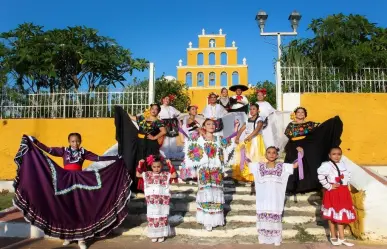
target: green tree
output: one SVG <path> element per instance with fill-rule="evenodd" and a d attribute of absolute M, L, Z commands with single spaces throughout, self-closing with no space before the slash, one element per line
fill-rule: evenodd
<path fill-rule="evenodd" d="M 180 82 L 173 80 L 175 81 L 170 81 L 166 79 L 163 76 L 155 80 L 155 101 L 159 103 L 161 103 L 161 99 L 165 96 L 169 95 L 170 94 L 175 95 L 176 98 L 172 104 L 175 108 L 182 112 L 186 112 L 186 108 L 190 105 L 190 99 L 188 93 L 188 87 L 184 84 Z"/>
<path fill-rule="evenodd" d="M 101 86 L 120 85 L 124 86 L 125 79 L 125 75 L 132 74 L 134 70 L 138 70 L 142 71 L 146 69 L 148 62 L 144 59 L 132 58 L 131 52 L 121 46 L 111 38 L 99 35 L 97 30 L 81 26 L 69 27 L 65 29 L 56 29 L 44 31 L 42 26 L 38 26 L 31 23 L 25 23 L 20 25 L 15 29 L 1 34 L 0 39 L 7 48 L 7 53 L 2 57 L 15 81 L 18 88 L 26 92 L 38 92 L 42 90 L 48 90 L 51 92 L 70 89 L 77 90 L 82 86 L 87 87 L 90 91 Z"/>
<path fill-rule="evenodd" d="M 186 112 L 186 108 L 190 105 L 190 99 L 188 93 L 188 87 L 184 84 L 180 82 L 175 80 L 171 81 L 164 78 L 163 75 L 155 80 L 155 102 L 161 104 L 162 98 L 170 94 L 176 97 L 172 104 L 175 108 L 182 112 Z M 142 88 L 147 89 L 149 83 L 149 79 L 139 80 L 135 78 L 134 80 L 135 84 L 135 87 L 139 87 Z M 129 88 L 134 86 L 128 86 Z"/>
<path fill-rule="evenodd" d="M 345 15 L 341 13 L 339 14 L 331 15 L 324 18 L 313 19 L 308 29 L 314 32 L 314 37 L 305 39 L 297 39 L 292 41 L 284 48 L 283 61 L 284 65 L 289 66 L 295 66 L 336 67 L 341 69 L 340 71 L 347 73 L 354 73 L 365 67 L 387 67 L 387 29 L 382 27 L 378 27 L 375 23 L 371 23 L 366 17 L 359 15 Z"/>
<path fill-rule="evenodd" d="M 262 81 L 258 82 L 257 83 L 254 87 L 254 89 L 260 89 L 265 88 L 267 91 L 266 101 L 269 102 L 274 108 L 276 105 L 276 88 L 275 84 L 267 80 L 263 82 Z M 252 93 L 249 95 L 247 97 L 250 103 L 254 103 L 257 102 L 257 96 L 256 91 L 253 92 L 255 93 Z"/>

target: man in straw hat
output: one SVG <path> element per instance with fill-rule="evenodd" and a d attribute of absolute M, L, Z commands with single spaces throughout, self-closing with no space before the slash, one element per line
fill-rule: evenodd
<path fill-rule="evenodd" d="M 242 92 L 248 90 L 248 87 L 244 85 L 234 85 L 230 87 L 229 86 L 229 90 L 234 92 L 237 94 L 233 96 L 232 96 L 230 101 L 231 107 L 230 113 L 231 112 L 244 112 L 246 115 L 248 112 L 248 100 L 243 94 L 242 96 Z"/>

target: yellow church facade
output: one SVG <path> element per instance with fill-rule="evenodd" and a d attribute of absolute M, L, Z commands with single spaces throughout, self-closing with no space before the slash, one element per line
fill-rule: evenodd
<path fill-rule="evenodd" d="M 241 84 L 248 85 L 248 66 L 246 62 L 246 58 L 243 57 L 242 64 L 238 64 L 238 49 L 234 40 L 231 44 L 231 46 L 227 46 L 226 41 L 226 35 L 220 29 L 218 34 L 206 34 L 203 28 L 201 35 L 198 35 L 198 46 L 194 48 L 192 42 L 189 42 L 187 50 L 187 60 L 186 65 L 183 65 L 183 61 L 179 59 L 179 64 L 177 67 L 177 80 L 186 84 L 189 88 L 189 95 L 191 99 L 191 104 L 196 104 L 199 108 L 200 113 L 207 104 L 208 93 L 213 92 L 219 94 L 223 87 L 228 88 L 233 85 Z M 229 96 L 234 95 L 230 91 Z"/>

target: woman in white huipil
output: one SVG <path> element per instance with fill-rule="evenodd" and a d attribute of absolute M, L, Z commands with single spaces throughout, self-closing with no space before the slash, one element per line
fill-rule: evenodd
<path fill-rule="evenodd" d="M 167 131 L 162 147 L 160 149 L 161 153 L 168 159 L 174 159 L 183 158 L 184 154 L 182 150 L 182 147 L 178 147 L 176 143 L 176 139 L 179 135 L 179 130 L 178 132 L 179 125 L 177 117 L 182 113 L 169 104 L 174 100 L 175 96 L 171 95 L 167 95 L 162 98 L 161 110 L 159 114 L 159 118 L 163 121 Z"/>

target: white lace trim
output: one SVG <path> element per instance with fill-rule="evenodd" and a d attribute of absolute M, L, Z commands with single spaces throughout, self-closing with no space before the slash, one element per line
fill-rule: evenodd
<path fill-rule="evenodd" d="M 147 205 L 147 215 L 148 217 L 157 218 L 161 216 L 168 216 L 170 211 L 170 206 L 168 205 L 153 204 L 151 205 Z"/>
<path fill-rule="evenodd" d="M 197 210 L 196 218 L 198 223 L 201 224 L 203 224 L 205 226 L 212 226 L 210 227 L 222 226 L 225 224 L 224 219 L 224 213 L 222 212 L 212 214 L 204 212 L 200 210 Z"/>
<path fill-rule="evenodd" d="M 170 234 L 171 236 L 171 230 L 169 225 L 167 225 L 167 226 L 155 228 L 156 227 L 147 227 L 147 235 L 149 238 L 153 238 L 168 237 Z"/>
<path fill-rule="evenodd" d="M 196 202 L 200 203 L 209 202 L 220 203 L 224 204 L 224 194 L 223 189 L 217 188 L 207 188 L 197 191 Z"/>
<path fill-rule="evenodd" d="M 353 210 L 343 209 L 342 209 L 338 212 L 335 211 L 334 208 L 326 208 L 322 205 L 321 209 L 323 216 L 329 217 L 333 217 L 333 219 L 341 221 L 342 219 L 343 221 L 343 214 L 345 213 L 347 217 L 347 219 L 351 220 L 356 218 L 355 214 L 351 211 Z"/>

